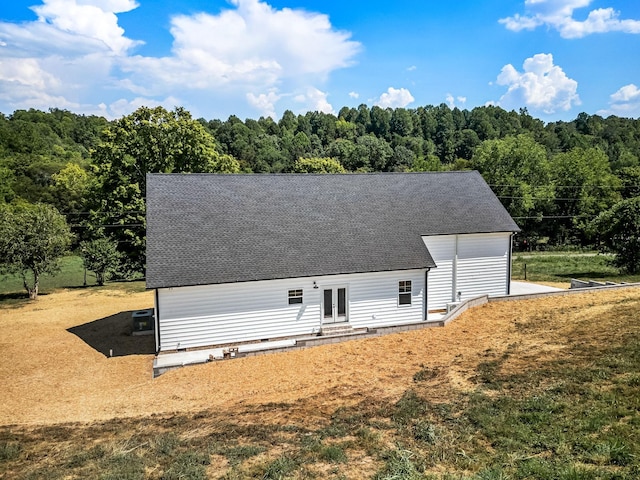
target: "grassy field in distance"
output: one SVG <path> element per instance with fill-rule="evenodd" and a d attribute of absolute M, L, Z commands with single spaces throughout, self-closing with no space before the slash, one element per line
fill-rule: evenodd
<path fill-rule="evenodd" d="M 526 280 L 533 282 L 569 283 L 572 278 L 583 280 L 609 281 L 619 283 L 624 282 L 629 283 L 640 282 L 640 275 L 631 275 L 621 274 L 618 269 L 608 264 L 611 256 L 595 252 L 514 252 L 512 266 L 512 280 L 525 280 L 525 264 L 526 266 Z"/>
<path fill-rule="evenodd" d="M 39 293 L 45 295 L 51 293 L 59 289 L 88 287 L 95 288 L 95 276 L 91 271 L 86 271 L 86 286 L 85 283 L 85 272 L 81 257 L 73 255 L 69 255 L 61 259 L 60 264 L 61 268 L 59 273 L 52 275 L 46 274 L 41 276 L 39 287 Z M 0 301 L 5 300 L 27 298 L 27 293 L 23 286 L 23 282 L 20 275 L 6 275 L 0 275 Z M 137 291 L 144 291 L 144 281 L 133 281 L 129 282 L 112 282 L 112 287 L 121 283 L 121 288 Z"/>

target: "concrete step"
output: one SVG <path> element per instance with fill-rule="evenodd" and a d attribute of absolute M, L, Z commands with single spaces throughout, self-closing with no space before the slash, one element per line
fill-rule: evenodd
<path fill-rule="evenodd" d="M 343 335 L 353 333 L 353 327 L 348 324 L 335 324 L 333 325 L 323 326 L 320 331 L 320 336 L 332 336 Z"/>

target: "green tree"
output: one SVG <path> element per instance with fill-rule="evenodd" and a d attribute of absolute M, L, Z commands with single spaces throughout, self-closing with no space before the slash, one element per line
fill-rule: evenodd
<path fill-rule="evenodd" d="M 293 173 L 346 173 L 346 171 L 340 162 L 333 158 L 300 158 L 293 164 Z"/>
<path fill-rule="evenodd" d="M 339 118 L 336 122 L 336 134 L 337 138 L 344 139 L 352 141 L 356 138 L 357 130 L 357 125 L 349 121 Z"/>
<path fill-rule="evenodd" d="M 90 174 L 82 167 L 74 163 L 69 163 L 59 172 L 52 175 L 52 183 L 50 187 L 55 202 L 58 209 L 67 212 L 78 212 L 82 211 L 89 191 L 91 180 Z"/>
<path fill-rule="evenodd" d="M 567 152 L 555 155 L 551 161 L 551 178 L 555 185 L 556 197 L 556 207 L 555 214 L 560 217 L 555 223 L 556 230 L 563 235 L 577 236 L 581 235 L 587 222 L 594 216 L 610 207 L 619 200 L 619 181 L 611 172 L 608 158 L 602 150 L 595 148 L 586 148 L 576 147 Z"/>
<path fill-rule="evenodd" d="M 100 286 L 104 285 L 105 281 L 113 274 L 117 272 L 120 265 L 120 254 L 117 248 L 117 243 L 104 237 L 88 241 L 80 243 L 80 253 L 83 259 L 83 264 L 86 269 L 95 273 L 96 279 L 96 283 Z"/>
<path fill-rule="evenodd" d="M 507 209 L 526 233 L 531 233 L 539 218 L 550 208 L 554 195 L 550 174 L 550 167 L 544 147 L 534 141 L 532 137 L 523 134 L 502 139 L 486 140 L 477 148 L 471 162 L 471 167 L 479 171 Z"/>
<path fill-rule="evenodd" d="M 185 109 L 178 108 L 170 112 L 161 107 L 152 108 L 142 107 L 131 114 L 116 121 L 105 131 L 102 143 L 96 147 L 93 158 L 97 178 L 92 223 L 94 229 L 109 228 L 109 235 L 118 241 L 119 248 L 126 256 L 125 264 L 130 270 L 142 272 L 145 264 L 145 213 L 146 173 L 199 172 L 211 172 L 232 173 L 240 171 L 239 163 L 233 157 L 219 152 L 213 138 L 198 121 L 193 119 Z"/>
<path fill-rule="evenodd" d="M 631 274 L 640 273 L 640 197 L 634 197 L 619 202 L 609 209 L 603 212 L 590 223 L 588 227 L 589 233 L 603 242 L 603 247 L 615 253 L 613 264 L 622 270 Z"/>
<path fill-rule="evenodd" d="M 417 172 L 424 171 L 442 171 L 443 167 L 440 160 L 437 156 L 432 154 L 428 154 L 428 155 L 420 157 L 414 162 L 411 171 Z"/>
<path fill-rule="evenodd" d="M 44 204 L 35 204 L 22 203 L 14 205 L 0 205 L 0 269 L 6 273 L 19 274 L 30 299 L 37 299 L 40 279 L 42 274 L 56 274 L 59 270 L 59 260 L 67 251 L 71 241 L 72 235 L 64 217 L 52 206 Z"/>
<path fill-rule="evenodd" d="M 620 180 L 622 185 L 621 191 L 622 199 L 640 196 L 640 166 L 636 166 L 632 167 L 625 167 L 620 170 L 617 175 Z"/>
<path fill-rule="evenodd" d="M 15 193 L 13 189 L 13 184 L 15 181 L 15 177 L 11 169 L 5 167 L 0 164 L 0 203 L 6 203 L 11 201 L 15 197 Z"/>
<path fill-rule="evenodd" d="M 382 138 L 378 138 L 372 134 L 368 134 L 357 138 L 355 144 L 355 148 L 347 162 L 346 166 L 352 171 L 387 171 L 391 166 L 393 151 L 387 141 Z"/>

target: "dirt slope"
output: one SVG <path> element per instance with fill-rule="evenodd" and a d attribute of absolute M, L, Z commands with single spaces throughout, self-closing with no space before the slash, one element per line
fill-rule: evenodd
<path fill-rule="evenodd" d="M 535 312 L 574 309 L 579 323 L 580 312 L 595 309 L 602 314 L 602 330 L 594 333 L 594 340 L 615 333 L 615 304 L 631 297 L 640 300 L 640 289 L 625 289 L 516 302 L 493 303 L 468 312 L 447 327 L 428 329 L 289 352 L 207 364 L 171 371 L 156 379 L 151 378 L 153 338 L 127 336 L 129 311 L 153 306 L 152 292 L 128 294 L 118 291 L 69 290 L 41 297 L 38 301 L 19 307 L 0 307 L 0 414 L 0 425 L 39 425 L 66 422 L 89 422 L 115 418 L 212 410 L 238 415 L 254 406 L 285 402 L 303 405 L 294 415 L 303 415 L 308 423 L 319 419 L 340 405 L 354 404 L 364 400 L 395 400 L 403 394 L 416 372 L 425 368 L 437 373 L 427 394 L 436 401 L 472 386 L 470 379 L 479 363 L 489 355 L 497 355 L 516 344 L 521 352 L 555 355 L 563 349 L 564 326 L 550 324 L 548 337 L 544 341 L 524 335 L 517 327 L 518 320 Z M 514 364 L 511 368 L 527 368 Z"/>

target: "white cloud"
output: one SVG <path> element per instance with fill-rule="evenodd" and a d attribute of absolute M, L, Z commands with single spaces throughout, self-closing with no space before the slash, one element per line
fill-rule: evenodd
<path fill-rule="evenodd" d="M 417 70 L 417 67 L 414 65 L 413 65 L 409 67 L 408 66 L 407 71 L 413 71 Z"/>
<path fill-rule="evenodd" d="M 32 8 L 38 16 L 38 21 L 18 23 L 0 22 L 0 60 L 3 66 L 0 74 L 0 110 L 35 107 L 74 106 L 87 107 L 90 102 L 95 110 L 113 112 L 132 107 L 143 98 L 146 104 L 162 103 L 178 90 L 185 107 L 235 103 L 253 106 L 272 115 L 277 99 L 273 95 L 290 96 L 325 81 L 334 70 L 350 66 L 362 45 L 350 39 L 352 34 L 334 29 L 327 15 L 296 9 L 276 9 L 261 0 L 232 0 L 228 8 L 214 14 L 177 15 L 170 19 L 170 31 L 174 38 L 171 53 L 161 58 L 132 54 L 133 48 L 143 42 L 128 38 L 118 22 L 118 14 L 132 10 L 138 6 L 135 0 L 42 0 L 42 4 Z M 324 95 L 304 93 L 310 103 L 324 110 L 331 109 Z M 13 62 L 23 63 L 21 71 Z"/>
<path fill-rule="evenodd" d="M 505 108 L 518 108 L 523 106 L 549 114 L 554 113 L 559 110 L 566 111 L 581 103 L 580 99 L 577 93 L 577 82 L 569 78 L 561 68 L 553 63 L 553 56 L 549 54 L 538 54 L 526 59 L 523 65 L 523 72 L 519 72 L 510 64 L 504 66 L 497 78 L 497 85 L 508 86 L 508 91 L 503 95 L 498 103 Z"/>
<path fill-rule="evenodd" d="M 640 101 L 640 90 L 637 86 L 633 84 L 629 84 L 620 88 L 618 91 L 611 95 L 611 100 L 614 102 L 619 102 Z"/>
<path fill-rule="evenodd" d="M 303 103 L 305 110 L 317 111 L 329 114 L 335 114 L 333 107 L 328 101 L 327 98 L 328 94 L 314 87 L 308 87 L 305 92 L 296 96 L 295 100 L 300 103 Z"/>
<path fill-rule="evenodd" d="M 525 9 L 528 14 L 523 16 L 519 14 L 498 20 L 508 29 L 513 31 L 532 30 L 544 24 L 557 30 L 563 38 L 581 38 L 590 34 L 616 31 L 633 34 L 640 34 L 640 20 L 628 19 L 620 19 L 620 13 L 612 8 L 601 8 L 590 11 L 586 19 L 582 21 L 574 19 L 574 11 L 589 6 L 593 0 L 525 0 Z"/>
<path fill-rule="evenodd" d="M 640 89 L 634 84 L 630 84 L 622 87 L 620 89 L 610 96 L 610 105 L 608 109 L 599 111 L 597 113 L 603 116 L 614 115 L 622 117 L 631 117 L 636 118 L 640 116 Z"/>
<path fill-rule="evenodd" d="M 397 89 L 389 86 L 387 92 L 383 93 L 375 103 L 375 105 L 385 108 L 403 108 L 415 100 L 414 98 L 408 90 L 404 88 Z"/>
<path fill-rule="evenodd" d="M 458 96 L 454 98 L 453 94 L 448 93 L 445 98 L 446 102 L 450 108 L 455 108 L 453 107 L 459 106 L 463 107 L 467 100 L 467 98 L 463 96 Z"/>
<path fill-rule="evenodd" d="M 252 93 L 248 93 L 246 97 L 249 104 L 258 110 L 262 116 L 276 119 L 275 104 L 282 96 L 271 90 L 269 93 L 256 95 Z"/>
<path fill-rule="evenodd" d="M 98 114 L 109 118 L 118 118 L 128 114 L 133 111 L 143 106 L 152 108 L 154 107 L 161 106 L 169 110 L 181 105 L 181 101 L 174 97 L 170 96 L 161 100 L 150 99 L 143 97 L 137 97 L 131 100 L 125 99 L 120 99 L 111 103 L 108 107 L 103 104 L 99 105 L 101 113 Z"/>
<path fill-rule="evenodd" d="M 196 89 L 215 88 L 228 85 L 238 86 L 242 85 L 251 86 L 250 90 L 275 87 L 279 82 L 294 79 L 325 79 L 333 70 L 351 65 L 353 57 L 360 49 L 360 44 L 350 40 L 350 33 L 333 30 L 327 15 L 285 8 L 279 11 L 258 0 L 233 0 L 236 9 L 222 11 L 218 16 L 202 12 L 193 16 L 178 15 L 171 20 L 171 32 L 174 37 L 173 57 L 149 58 L 134 57 L 127 62 L 126 69 L 137 78 L 139 83 L 148 83 L 149 79 L 159 79 L 158 87 L 173 87 L 178 85 Z"/>
<path fill-rule="evenodd" d="M 358 99 L 360 95 L 359 94 L 359 93 L 352 91 L 353 92 L 349 92 L 349 97 L 354 99 Z"/>
<path fill-rule="evenodd" d="M 61 31 L 96 40 L 103 42 L 114 54 L 122 54 L 138 43 L 124 37 L 124 30 L 119 26 L 116 14 L 130 11 L 137 7 L 137 3 L 131 0 L 43 0 L 43 5 L 32 7 L 33 11 L 38 15 L 38 22 L 49 24 Z"/>

